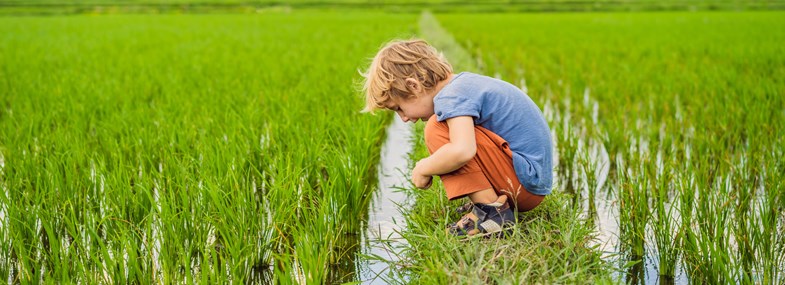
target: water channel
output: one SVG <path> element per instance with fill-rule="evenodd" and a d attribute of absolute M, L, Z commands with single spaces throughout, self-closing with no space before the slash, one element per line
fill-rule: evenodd
<path fill-rule="evenodd" d="M 409 154 L 413 149 L 412 134 L 412 125 L 404 123 L 398 116 L 393 116 L 394 118 L 386 131 L 386 140 L 382 146 L 380 162 L 377 172 L 378 180 L 378 190 L 374 199 L 369 207 L 369 214 L 367 228 L 362 238 L 362 247 L 361 252 L 365 255 L 379 256 L 387 261 L 370 259 L 359 262 L 357 270 L 358 276 L 363 284 L 386 284 L 385 277 L 391 269 L 388 264 L 397 260 L 399 248 L 406 245 L 406 242 L 398 233 L 406 228 L 406 224 L 402 212 L 409 207 L 408 195 L 401 189 L 408 186 Z"/>

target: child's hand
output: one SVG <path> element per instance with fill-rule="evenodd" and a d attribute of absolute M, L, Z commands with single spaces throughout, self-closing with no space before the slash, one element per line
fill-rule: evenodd
<path fill-rule="evenodd" d="M 426 189 L 430 187 L 432 182 L 432 176 L 428 175 L 423 175 L 421 171 L 419 171 L 421 168 L 421 163 L 425 160 L 422 160 L 418 162 L 417 163 L 412 171 L 412 181 L 414 185 L 418 188 L 422 189 Z"/>

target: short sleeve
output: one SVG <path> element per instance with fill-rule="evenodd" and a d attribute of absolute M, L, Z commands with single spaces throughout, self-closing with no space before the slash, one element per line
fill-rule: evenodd
<path fill-rule="evenodd" d="M 467 92 L 458 88 L 444 88 L 434 99 L 434 110 L 438 121 L 443 121 L 454 117 L 465 116 L 471 116 L 476 120 L 480 118 L 480 109 L 482 97 L 478 94 L 472 94 L 472 92 Z M 458 87 L 456 86 L 448 86 L 451 87 Z"/>

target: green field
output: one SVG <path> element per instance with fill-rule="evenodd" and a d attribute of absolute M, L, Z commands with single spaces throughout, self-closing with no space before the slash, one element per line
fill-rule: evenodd
<path fill-rule="evenodd" d="M 4 163 L 2 174 L 4 224 L 2 228 L 0 274 L 16 281 L 68 280 L 92 283 L 165 283 L 180 282 L 223 283 L 229 280 L 242 281 L 273 270 L 281 281 L 300 276 L 310 283 L 331 278 L 328 264 L 337 263 L 354 245 L 343 246 L 342 237 L 359 233 L 372 188 L 379 147 L 387 116 L 364 116 L 358 112 L 362 102 L 351 83 L 368 56 L 388 38 L 411 36 L 417 16 L 343 13 L 298 13 L 260 16 L 140 16 L 0 18 L 0 94 L 0 150 Z"/>
<path fill-rule="evenodd" d="M 266 13 L 272 10 L 308 9 L 329 10 L 380 10 L 390 13 L 418 13 L 424 10 L 430 10 L 436 12 L 549 12 L 561 11 L 584 12 L 609 11 L 695 11 L 718 10 L 748 11 L 763 10 L 785 10 L 785 0 L 288 0 L 284 1 L 278 0 L 0 0 L 0 14 L 23 15 L 94 14 L 112 14 L 135 13 L 149 14 L 216 13 Z"/>
<path fill-rule="evenodd" d="M 431 35 L 436 27 L 420 24 L 420 13 L 386 13 L 357 10 L 303 11 L 294 9 L 261 14 L 0 16 L 0 273 L 11 283 L 328 283 L 361 282 L 353 266 L 368 258 L 357 253 L 374 187 L 381 142 L 391 114 L 373 116 L 359 113 L 364 102 L 355 85 L 374 52 L 389 39 Z M 439 284 L 450 283 L 651 283 L 659 277 L 644 272 L 651 267 L 663 281 L 686 277 L 691 283 L 744 283 L 781 284 L 785 282 L 785 164 L 785 19 L 784 12 L 751 12 L 563 13 L 435 14 L 435 18 L 460 46 L 436 44 L 442 49 L 468 51 L 468 58 L 455 57 L 454 66 L 501 78 L 523 87 L 543 110 L 552 129 L 558 157 L 554 194 L 539 209 L 522 215 L 516 235 L 506 240 L 458 240 L 445 235 L 443 226 L 457 219 L 438 184 L 431 191 L 407 190 L 417 203 L 406 214 L 408 229 L 401 234 L 409 243 L 382 278 L 389 283 Z M 599 198 L 614 201 L 619 244 L 609 259 L 596 244 Z M 425 155 L 420 137 L 412 160 Z"/>
<path fill-rule="evenodd" d="M 489 15 L 449 14 L 437 16 L 443 26 L 454 33 L 456 40 L 472 54 L 482 71 L 522 86 L 545 111 L 555 138 L 559 156 L 557 188 L 573 195 L 590 217 L 596 215 L 595 196 L 610 196 L 618 210 L 620 266 L 632 262 L 653 266 L 664 279 L 674 278 L 678 267 L 694 282 L 711 284 L 744 283 L 778 284 L 784 282 L 785 250 L 785 198 L 783 154 L 785 141 L 785 14 L 778 12 L 735 13 L 731 12 L 708 13 L 562 14 L 501 14 Z M 625 277 L 629 283 L 644 279 L 642 270 L 633 266 Z M 610 171 L 607 181 L 600 185 L 602 167 Z M 608 152 L 607 164 L 597 158 L 597 152 Z"/>

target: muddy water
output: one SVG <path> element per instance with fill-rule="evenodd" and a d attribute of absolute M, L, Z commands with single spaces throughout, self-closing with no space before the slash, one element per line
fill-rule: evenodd
<path fill-rule="evenodd" d="M 373 260 L 359 261 L 357 271 L 359 279 L 365 284 L 386 284 L 384 277 L 391 269 L 387 263 L 399 260 L 395 252 L 399 252 L 399 248 L 405 245 L 405 242 L 398 233 L 407 227 L 401 211 L 409 208 L 409 203 L 406 193 L 399 189 L 408 186 L 409 154 L 413 149 L 412 134 L 412 126 L 401 121 L 398 116 L 394 116 L 393 122 L 388 126 L 386 140 L 382 147 L 380 163 L 378 170 L 378 188 L 377 195 L 369 208 L 369 216 L 367 230 L 363 236 L 362 247 L 362 254 L 382 257 L 387 261 Z"/>

